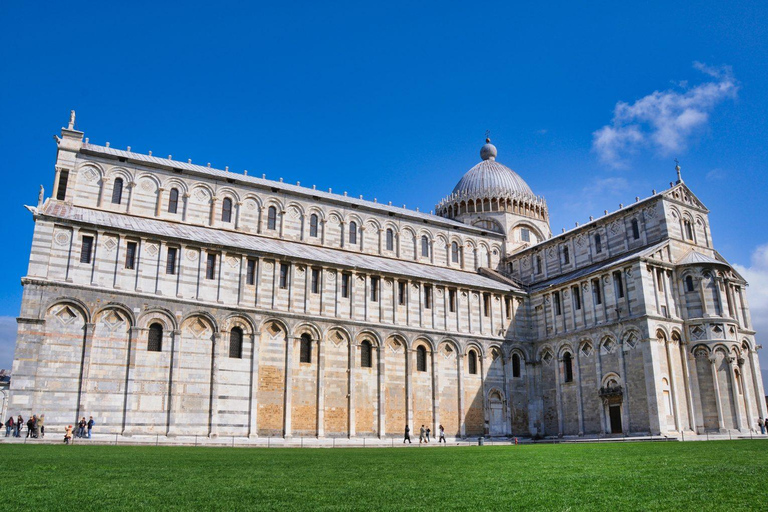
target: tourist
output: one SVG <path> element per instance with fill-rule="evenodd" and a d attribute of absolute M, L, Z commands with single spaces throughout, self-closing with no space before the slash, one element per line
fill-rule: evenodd
<path fill-rule="evenodd" d="M 78 425 L 77 435 L 75 435 L 79 438 L 84 438 L 85 436 L 85 432 L 87 424 L 85 417 L 82 417 Z"/>
<path fill-rule="evenodd" d="M 424 425 L 422 425 L 419 432 L 419 444 L 421 444 L 424 442 L 425 438 L 425 429 Z"/>
<path fill-rule="evenodd" d="M 33 415 L 33 420 L 34 420 L 32 437 L 34 438 L 38 438 L 39 436 L 39 419 L 37 415 Z"/>
<path fill-rule="evenodd" d="M 764 423 L 764 426 L 767 430 L 768 428 L 768 418 L 767 416 Z"/>
<path fill-rule="evenodd" d="M 40 438 L 44 438 L 44 414 L 41 414 L 39 418 L 38 419 L 38 429 Z"/>
<path fill-rule="evenodd" d="M 763 419 L 758 419 L 758 427 L 760 428 L 761 432 L 761 434 L 765 434 L 765 426 L 762 420 Z"/>
<path fill-rule="evenodd" d="M 15 428 L 14 417 L 11 415 L 6 423 L 6 433 L 5 437 L 9 437 L 15 430 Z"/>
<path fill-rule="evenodd" d="M 68 445 L 69 443 L 70 445 L 70 440 L 72 439 L 72 435 L 73 429 L 72 425 L 68 425 L 65 430 L 64 443 Z"/>
<path fill-rule="evenodd" d="M 412 442 L 410 438 L 410 429 L 408 425 L 405 426 L 405 431 L 403 444 L 405 444 L 405 443 L 407 440 L 409 444 L 412 444 Z"/>
<path fill-rule="evenodd" d="M 20 433 L 24 423 L 23 420 L 22 416 L 19 414 L 17 418 L 16 424 L 16 428 L 15 437 L 20 437 Z"/>
<path fill-rule="evenodd" d="M 447 444 L 446 441 L 445 437 L 444 428 L 441 424 L 439 427 L 439 443 L 442 442 Z"/>
<path fill-rule="evenodd" d="M 428 427 L 427 426 L 426 433 L 426 443 L 429 443 L 430 441 L 430 437 L 431 429 Z"/>
<path fill-rule="evenodd" d="M 87 435 L 88 439 L 91 439 L 91 432 L 93 427 L 95 423 L 93 418 L 91 415 L 90 418 L 87 424 Z"/>
<path fill-rule="evenodd" d="M 35 419 L 34 417 L 30 417 L 27 422 L 27 426 L 28 430 L 27 433 L 26 438 L 29 438 L 30 436 L 34 437 Z"/>

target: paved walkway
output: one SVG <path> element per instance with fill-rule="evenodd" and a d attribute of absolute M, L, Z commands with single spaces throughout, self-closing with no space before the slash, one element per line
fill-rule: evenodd
<path fill-rule="evenodd" d="M 446 443 L 438 444 L 436 440 L 419 445 L 417 437 L 411 444 L 403 443 L 402 437 L 381 439 L 372 437 L 336 438 L 294 437 L 290 438 L 272 437 L 240 437 L 222 436 L 211 438 L 204 436 L 186 436 L 138 435 L 128 436 L 94 433 L 91 439 L 73 439 L 72 444 L 117 445 L 198 446 L 225 447 L 276 447 L 333 448 L 356 447 L 429 448 L 444 446 L 477 446 L 480 442 L 479 438 L 448 439 Z M 614 442 L 641 442 L 696 441 L 740 439 L 768 439 L 768 435 L 757 433 L 746 434 L 742 433 L 697 435 L 687 434 L 662 436 L 627 436 L 617 435 L 604 437 L 592 436 L 535 439 L 518 437 L 517 444 L 599 443 Z M 6 437 L 0 436 L 0 443 L 19 444 L 63 444 L 63 433 L 48 433 L 43 439 Z M 496 437 L 483 439 L 482 443 L 487 446 L 515 444 L 516 438 Z"/>

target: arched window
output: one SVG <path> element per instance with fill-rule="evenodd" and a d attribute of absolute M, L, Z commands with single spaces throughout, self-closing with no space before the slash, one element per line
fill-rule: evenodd
<path fill-rule="evenodd" d="M 361 367 L 368 368 L 372 368 L 372 346 L 370 341 L 364 340 L 361 344 Z"/>
<path fill-rule="evenodd" d="M 513 378 L 519 378 L 520 376 L 520 359 L 519 355 L 515 353 L 512 357 L 512 366 Z"/>
<path fill-rule="evenodd" d="M 243 333 L 242 329 L 238 327 L 234 327 L 230 333 L 230 337 L 229 358 L 242 358 Z"/>
<path fill-rule="evenodd" d="M 172 188 L 170 191 L 168 207 L 168 213 L 176 214 L 178 210 L 178 206 L 179 192 L 177 188 Z"/>
<path fill-rule="evenodd" d="M 425 235 L 424 234 L 421 238 L 421 255 L 424 257 L 429 257 L 429 248 L 430 250 L 429 238 Z"/>
<path fill-rule="evenodd" d="M 229 198 L 224 198 L 222 205 L 221 221 L 227 223 L 231 223 L 232 213 L 232 200 Z"/>
<path fill-rule="evenodd" d="M 154 351 L 158 352 L 162 351 L 163 326 L 159 323 L 154 323 L 150 325 L 148 337 L 148 342 L 147 351 Z"/>
<path fill-rule="evenodd" d="M 268 211 L 267 228 L 270 230 L 275 230 L 276 228 L 277 215 L 277 211 L 275 206 L 269 206 Z"/>
<path fill-rule="evenodd" d="M 427 364 L 426 360 L 427 352 L 425 346 L 418 346 L 417 349 L 417 371 L 422 372 L 427 372 Z"/>
<path fill-rule="evenodd" d="M 451 245 L 451 261 L 454 263 L 459 263 L 459 246 L 457 242 L 452 242 Z"/>
<path fill-rule="evenodd" d="M 395 250 L 394 249 L 394 233 L 392 229 L 388 228 L 386 231 L 386 250 L 391 251 Z"/>
<path fill-rule="evenodd" d="M 474 350 L 470 350 L 468 354 L 468 370 L 470 374 L 477 374 L 477 358 L 476 354 Z"/>
<path fill-rule="evenodd" d="M 318 218 L 317 214 L 312 214 L 310 217 L 310 224 L 309 233 L 310 237 L 318 237 Z"/>
<path fill-rule="evenodd" d="M 564 377 L 564 382 L 573 382 L 573 376 L 572 357 L 570 353 L 566 352 L 563 357 L 563 363 L 565 376 Z"/>
<path fill-rule="evenodd" d="M 114 184 L 112 194 L 112 204 L 121 204 L 122 195 L 123 187 L 123 183 L 124 183 L 122 178 L 116 178 Z"/>
<path fill-rule="evenodd" d="M 633 238 L 634 239 L 636 240 L 640 238 L 639 227 L 639 225 L 637 219 L 633 219 L 631 223 Z"/>
<path fill-rule="evenodd" d="M 349 225 L 349 244 L 354 245 L 358 244 L 357 243 L 357 225 L 355 221 L 351 221 Z"/>
<path fill-rule="evenodd" d="M 692 226 L 691 222 L 687 219 L 686 219 L 682 222 L 684 222 L 685 238 L 688 240 L 694 240 L 694 238 Z"/>
<path fill-rule="evenodd" d="M 305 333 L 301 335 L 300 342 L 300 363 L 311 363 L 312 355 L 312 341 L 310 335 Z"/>
<path fill-rule="evenodd" d="M 602 253 L 601 238 L 600 234 L 595 234 L 594 238 L 596 253 Z"/>
<path fill-rule="evenodd" d="M 686 287 L 686 291 L 689 292 L 693 292 L 694 290 L 694 284 L 692 276 L 688 275 L 685 279 Z"/>

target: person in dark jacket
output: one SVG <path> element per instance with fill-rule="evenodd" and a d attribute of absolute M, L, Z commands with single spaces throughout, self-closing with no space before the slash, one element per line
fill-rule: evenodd
<path fill-rule="evenodd" d="M 85 431 L 87 424 L 85 417 L 82 417 L 79 423 L 78 424 L 77 437 L 80 438 L 84 438 L 85 436 Z"/>
<path fill-rule="evenodd" d="M 16 426 L 15 437 L 20 437 L 20 433 L 22 428 L 23 428 L 24 423 L 23 419 L 21 415 L 18 415 L 16 423 Z"/>
<path fill-rule="evenodd" d="M 30 417 L 27 422 L 27 429 L 28 427 L 26 438 L 28 438 L 31 436 L 33 437 L 35 425 L 35 419 L 32 417 Z"/>
<path fill-rule="evenodd" d="M 15 426 L 14 417 L 12 416 L 11 415 L 6 423 L 6 432 L 5 437 L 9 437 L 13 433 L 15 436 Z"/>
<path fill-rule="evenodd" d="M 405 444 L 405 443 L 407 440 L 409 444 L 412 444 L 412 442 L 410 438 L 410 429 L 408 425 L 405 426 L 405 431 L 403 444 Z"/>
<path fill-rule="evenodd" d="M 87 436 L 89 440 L 91 437 L 91 432 L 93 427 L 95 423 L 93 418 L 91 415 L 90 418 L 88 422 L 87 423 Z"/>

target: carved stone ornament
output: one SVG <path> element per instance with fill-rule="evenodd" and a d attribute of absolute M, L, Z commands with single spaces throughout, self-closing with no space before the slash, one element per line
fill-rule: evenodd
<path fill-rule="evenodd" d="M 700 326 L 696 325 L 697 326 L 691 326 L 689 331 L 692 339 L 697 340 L 701 339 L 704 335 L 705 333 L 704 329 Z"/>
<path fill-rule="evenodd" d="M 249 199 L 245 201 L 245 207 L 249 210 L 254 211 L 252 210 L 256 210 L 257 206 L 257 202 L 251 199 Z"/>
<path fill-rule="evenodd" d="M 191 250 L 187 250 L 186 255 L 187 259 L 191 261 L 194 261 L 198 259 L 198 251 L 189 249 Z"/>
<path fill-rule="evenodd" d="M 227 263 L 228 263 L 230 267 L 235 268 L 238 266 L 238 259 L 233 256 L 231 256 L 227 259 Z"/>
<path fill-rule="evenodd" d="M 98 173 L 95 169 L 91 167 L 87 167 L 83 172 L 83 175 L 87 181 L 92 182 L 98 178 Z"/>
<path fill-rule="evenodd" d="M 117 242 L 116 238 L 112 237 L 107 237 L 103 245 L 106 251 L 108 252 L 112 252 L 115 248 L 117 246 Z"/>
<path fill-rule="evenodd" d="M 54 238 L 55 242 L 59 245 L 64 246 L 68 244 L 70 240 L 70 236 L 68 232 L 64 231 L 61 231 L 56 234 Z"/>

